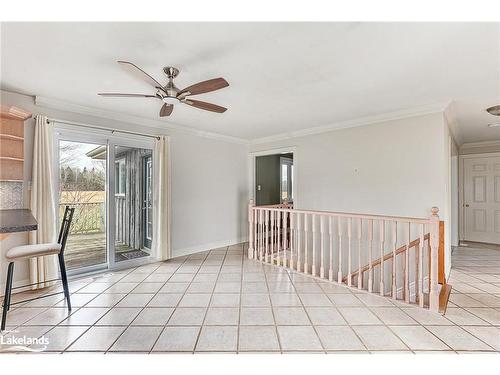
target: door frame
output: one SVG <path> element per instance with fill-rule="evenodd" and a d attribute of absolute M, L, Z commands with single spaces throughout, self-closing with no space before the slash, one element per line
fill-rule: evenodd
<path fill-rule="evenodd" d="M 105 187 L 106 191 L 106 242 L 107 262 L 102 264 L 84 267 L 72 270 L 68 270 L 68 275 L 77 275 L 97 272 L 105 270 L 117 270 L 135 267 L 149 263 L 158 261 L 158 254 L 156 254 L 155 249 L 150 249 L 150 255 L 146 257 L 138 258 L 117 262 L 115 260 L 115 249 L 114 245 L 115 237 L 115 215 L 107 214 L 115 211 L 115 201 L 114 199 L 115 163 L 114 147 L 116 145 L 140 148 L 149 148 L 153 151 L 154 141 L 155 140 L 137 136 L 125 134 L 115 134 L 105 130 L 85 128 L 69 124 L 54 121 L 53 143 L 53 160 L 54 164 L 53 173 L 53 180 L 55 184 L 54 193 L 54 202 L 58 205 L 59 198 L 58 194 L 59 182 L 59 142 L 62 140 L 86 143 L 107 145 L 106 183 Z M 58 224 L 59 220 L 58 209 L 56 209 L 56 219 Z M 155 164 L 154 159 L 154 153 L 152 151 L 153 163 L 153 169 Z"/>
<path fill-rule="evenodd" d="M 298 207 L 298 201 L 299 196 L 297 188 L 297 184 L 299 172 L 298 163 L 299 158 L 298 155 L 298 146 L 288 146 L 290 147 L 285 147 L 268 149 L 259 151 L 254 151 L 249 153 L 248 159 L 249 163 L 249 171 L 248 169 L 249 177 L 249 199 L 253 200 L 255 204 L 256 192 L 255 182 L 256 180 L 256 157 L 261 156 L 292 153 L 293 154 L 294 176 L 292 183 L 292 187 L 294 202 L 294 207 Z"/>
<path fill-rule="evenodd" d="M 500 152 L 493 152 L 489 153 L 485 153 L 467 154 L 459 155 L 459 163 L 458 176 L 459 190 L 458 188 L 459 196 L 459 241 L 466 241 L 465 236 L 465 218 L 464 209 L 465 201 L 464 203 L 465 183 L 465 178 L 464 161 L 467 159 L 479 158 L 483 157 L 500 157 Z"/>

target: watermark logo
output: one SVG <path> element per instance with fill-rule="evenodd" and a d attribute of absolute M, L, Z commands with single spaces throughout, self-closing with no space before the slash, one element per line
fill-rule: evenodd
<path fill-rule="evenodd" d="M 16 351 L 37 352 L 41 352 L 45 350 L 50 343 L 49 338 L 43 335 L 40 337 L 32 337 L 24 335 L 20 336 L 14 335 L 19 331 L 10 331 L 11 335 L 6 336 L 4 335 L 0 335 L 0 351 L 5 352 Z"/>

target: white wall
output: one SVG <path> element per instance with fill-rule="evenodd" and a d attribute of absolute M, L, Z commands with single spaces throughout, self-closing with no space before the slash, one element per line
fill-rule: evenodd
<path fill-rule="evenodd" d="M 171 178 L 171 189 L 172 249 L 175 256 L 231 244 L 245 240 L 247 235 L 248 165 L 248 151 L 246 145 L 197 136 L 174 130 L 169 130 L 147 126 L 148 120 L 143 123 L 118 121 L 37 106 L 31 96 L 1 91 L 1 102 L 5 105 L 14 105 L 36 114 L 42 114 L 52 118 L 90 124 L 124 130 L 137 131 L 154 134 L 166 134 L 170 136 Z M 25 180 L 29 181 L 31 177 L 31 169 L 34 120 L 28 120 L 25 124 Z M 27 243 L 27 236 L 23 234 L 14 234 L 0 242 L 1 260 L 5 251 L 12 246 Z M 21 264 L 15 274 L 17 280 L 27 279 L 26 267 Z M 29 205 L 29 192 L 26 191 L 25 204 Z M 3 269 L 0 282 L 4 282 L 5 274 Z"/>
<path fill-rule="evenodd" d="M 252 145 L 250 150 L 254 152 L 277 148 L 295 147 L 294 162 L 297 174 L 297 202 L 300 208 L 352 212 L 423 217 L 429 217 L 431 206 L 445 207 L 444 142 L 443 122 L 442 115 L 440 113 L 386 122 L 264 144 Z"/>

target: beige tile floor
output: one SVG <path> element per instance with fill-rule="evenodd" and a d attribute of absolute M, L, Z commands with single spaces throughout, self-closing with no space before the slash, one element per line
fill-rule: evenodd
<path fill-rule="evenodd" d="M 74 353 L 79 352 L 132 352 L 145 353 L 168 352 L 214 352 L 235 353 L 254 352 L 367 353 L 390 352 L 494 353 L 500 351 L 500 251 L 477 247 L 462 247 L 455 249 L 452 258 L 453 268 L 450 280 L 453 290 L 447 312 L 444 316 L 339 285 L 314 279 L 279 268 L 245 259 L 243 245 L 235 245 L 132 269 L 71 281 L 73 311 L 69 315 L 61 295 L 16 306 L 8 315 L 8 331 L 4 333 L 4 342 L 9 336 L 46 337 L 50 342 L 42 352 Z M 0 348 L 4 353 L 17 350 L 4 343 Z M 33 345 L 31 349 L 40 350 L 41 346 Z"/>

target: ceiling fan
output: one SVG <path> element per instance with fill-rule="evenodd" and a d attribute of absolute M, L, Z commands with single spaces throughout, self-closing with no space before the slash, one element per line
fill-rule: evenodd
<path fill-rule="evenodd" d="M 179 73 L 179 69 L 172 67 L 164 67 L 163 72 L 167 75 L 169 82 L 165 85 L 163 85 L 133 63 L 125 61 L 118 61 L 119 64 L 127 70 L 155 88 L 157 90 L 155 94 L 138 94 L 116 93 L 98 93 L 98 95 L 106 97 L 130 97 L 153 98 L 159 99 L 164 103 L 160 110 L 160 117 L 168 116 L 173 112 L 174 104 L 183 103 L 201 109 L 218 113 L 226 112 L 227 108 L 210 103 L 192 99 L 189 96 L 201 94 L 213 91 L 229 86 L 228 82 L 223 78 L 217 78 L 197 83 L 181 90 L 176 87 L 173 81 Z"/>

